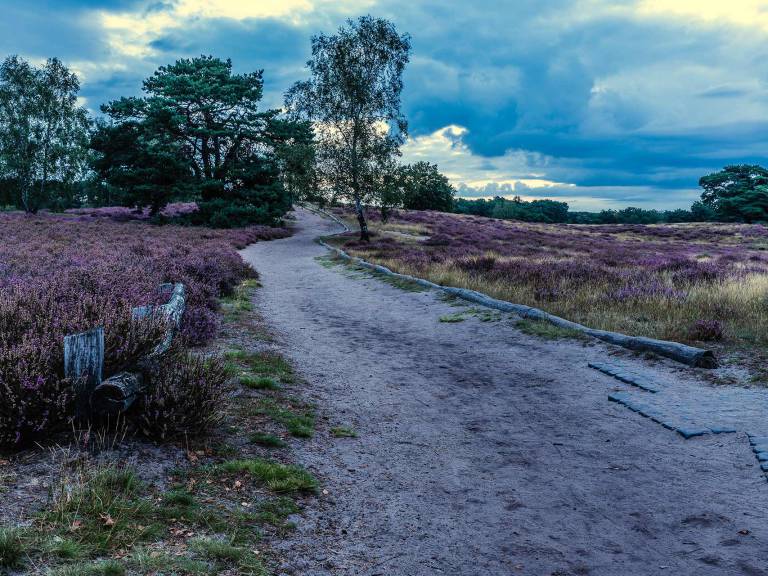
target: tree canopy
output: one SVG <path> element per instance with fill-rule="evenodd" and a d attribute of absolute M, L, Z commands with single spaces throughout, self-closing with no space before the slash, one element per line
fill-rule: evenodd
<path fill-rule="evenodd" d="M 242 74 L 233 74 L 231 61 L 207 56 L 182 59 L 171 65 L 161 67 L 143 83 L 144 97 L 122 98 L 102 106 L 102 110 L 112 121 L 102 125 L 94 139 L 94 147 L 101 155 L 94 165 L 107 185 L 119 188 L 126 203 L 139 207 L 148 206 L 156 212 L 172 197 L 187 196 L 198 201 L 199 209 L 196 218 L 216 226 L 240 225 L 251 222 L 272 223 L 290 208 L 291 200 L 283 185 L 279 149 L 287 157 L 286 149 L 296 140 L 306 141 L 306 128 L 278 117 L 278 110 L 259 110 L 263 87 L 262 71 Z"/>
<path fill-rule="evenodd" d="M 57 58 L 51 58 L 39 69 L 17 56 L 10 56 L 0 66 L 0 179 L 15 190 L 13 202 L 28 212 L 35 212 L 46 203 L 49 185 L 53 182 L 60 186 L 69 186 L 82 177 L 87 166 L 89 121 L 87 113 L 76 101 L 80 86 L 77 76 L 71 72 Z"/>
<path fill-rule="evenodd" d="M 384 19 L 366 16 L 349 21 L 333 35 L 320 34 L 312 38 L 312 57 L 307 63 L 311 78 L 295 84 L 286 95 L 286 106 L 293 117 L 313 121 L 317 151 L 317 168 L 321 188 L 330 199 L 342 198 L 350 200 L 355 204 L 362 239 L 367 240 L 369 236 L 363 208 L 364 203 L 375 203 L 379 194 L 382 174 L 388 172 L 407 132 L 407 123 L 400 109 L 403 71 L 409 59 L 410 39 L 408 35 L 400 35 L 392 23 Z"/>
<path fill-rule="evenodd" d="M 719 171 L 700 178 L 699 184 L 704 190 L 702 194 L 702 202 L 714 211 L 718 218 L 727 221 L 740 221 L 751 222 L 768 220 L 768 170 L 758 165 L 730 165 Z"/>
<path fill-rule="evenodd" d="M 453 187 L 445 176 L 439 172 L 437 165 L 423 161 L 401 167 L 399 171 L 400 179 L 400 185 L 402 189 L 402 206 L 407 209 L 420 210 L 453 211 L 455 191 Z"/>

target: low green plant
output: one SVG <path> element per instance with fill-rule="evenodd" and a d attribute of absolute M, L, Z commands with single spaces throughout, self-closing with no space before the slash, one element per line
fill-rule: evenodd
<path fill-rule="evenodd" d="M 278 378 L 283 382 L 289 383 L 294 381 L 295 377 L 293 368 L 288 361 L 279 354 L 272 351 L 262 351 L 256 352 L 238 349 L 228 351 L 225 355 L 225 359 L 231 363 L 229 365 L 231 370 L 239 370 L 240 374 L 249 372 L 258 376 L 268 376 Z"/>
<path fill-rule="evenodd" d="M 524 333 L 530 335 L 550 340 L 569 338 L 576 339 L 585 340 L 586 336 L 582 333 L 576 330 L 561 327 L 549 322 L 538 320 L 523 319 L 516 322 L 516 327 Z"/>
<path fill-rule="evenodd" d="M 252 389 L 259 389 L 278 390 L 282 387 L 273 378 L 265 376 L 256 376 L 249 374 L 243 374 L 239 379 L 241 384 Z"/>
<path fill-rule="evenodd" d="M 308 438 L 312 437 L 314 432 L 315 418 L 311 412 L 297 413 L 289 409 L 279 405 L 276 401 L 270 398 L 264 398 L 259 401 L 253 410 L 257 414 L 262 414 L 267 415 L 277 422 L 283 424 L 291 435 L 302 438 Z"/>
<path fill-rule="evenodd" d="M 238 561 L 243 557 L 246 552 L 243 548 L 237 547 L 225 541 L 212 538 L 196 538 L 190 541 L 189 545 L 191 549 L 211 559 L 218 560 Z"/>
<path fill-rule="evenodd" d="M 445 315 L 439 317 L 439 322 L 444 323 L 457 323 L 465 321 L 466 317 L 465 317 L 464 313 L 455 313 L 451 314 Z"/>
<path fill-rule="evenodd" d="M 243 459 L 224 462 L 216 467 L 217 471 L 225 473 L 247 473 L 261 481 L 270 489 L 276 492 L 315 492 L 318 487 L 318 481 L 307 471 L 298 465 L 287 465 L 277 462 L 260 459 Z"/>
<path fill-rule="evenodd" d="M 348 437 L 349 438 L 355 438 L 359 435 L 352 429 L 347 427 L 340 426 L 342 427 L 335 427 L 330 429 L 331 434 L 335 437 L 340 438 Z"/>
<path fill-rule="evenodd" d="M 24 547 L 22 543 L 22 534 L 20 530 L 15 528 L 0 528 L 0 567 L 7 568 L 14 568 L 21 565 L 24 554 Z"/>

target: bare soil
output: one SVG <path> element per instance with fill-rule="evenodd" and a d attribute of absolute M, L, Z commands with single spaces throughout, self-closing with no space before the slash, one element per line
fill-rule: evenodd
<path fill-rule="evenodd" d="M 295 534 L 283 543 L 288 560 L 281 566 L 284 574 L 321 575 L 582 575 L 768 575 L 768 485 L 743 433 L 712 435 L 687 440 L 607 399 L 608 393 L 626 386 L 586 365 L 615 354 L 662 379 L 703 386 L 700 372 L 661 361 L 646 361 L 603 345 L 567 340 L 548 341 L 521 333 L 508 315 L 499 321 L 439 322 L 439 318 L 461 310 L 432 292 L 409 292 L 340 267 L 321 266 L 315 258 L 327 253 L 313 238 L 338 231 L 337 224 L 298 210 L 294 237 L 251 246 L 241 253 L 260 272 L 264 287 L 256 293 L 257 303 L 286 352 L 312 386 L 309 392 L 325 422 L 313 440 L 294 446 L 298 460 L 322 478 L 324 490 L 317 505 L 305 513 Z M 329 433 L 333 426 L 347 426 L 357 431 L 358 438 L 335 438 Z"/>

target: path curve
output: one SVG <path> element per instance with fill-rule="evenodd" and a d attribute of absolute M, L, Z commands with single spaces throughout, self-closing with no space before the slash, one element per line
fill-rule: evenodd
<path fill-rule="evenodd" d="M 372 278 L 354 277 L 341 269 L 323 267 L 314 259 L 327 253 L 313 238 L 338 231 L 338 224 L 299 209 L 294 237 L 250 246 L 241 253 L 261 274 L 264 286 L 256 301 L 290 356 L 310 383 L 308 391 L 324 420 L 314 440 L 296 445 L 297 458 L 320 477 L 327 492 L 299 521 L 297 533 L 287 541 L 285 573 L 308 575 L 579 575 L 768 575 L 768 486 L 743 433 L 711 435 L 687 440 L 607 399 L 609 394 L 627 386 L 586 366 L 613 352 L 601 345 L 544 341 L 521 334 L 511 321 L 442 323 L 437 318 L 457 311 L 433 292 L 409 293 Z M 641 368 L 671 382 L 689 379 L 691 373 L 661 362 Z M 355 439 L 332 439 L 327 430 L 335 425 L 350 425 L 360 436 Z"/>

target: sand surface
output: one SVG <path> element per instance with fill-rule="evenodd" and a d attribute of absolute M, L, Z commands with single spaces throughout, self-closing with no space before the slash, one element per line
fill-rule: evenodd
<path fill-rule="evenodd" d="M 257 302 L 288 354 L 310 383 L 308 390 L 323 423 L 314 440 L 296 445 L 298 459 L 321 478 L 325 491 L 298 522 L 298 530 L 286 542 L 288 558 L 283 573 L 307 575 L 607 575 L 768 575 L 768 485 L 743 433 L 711 435 L 688 440 L 607 399 L 609 393 L 629 387 L 586 366 L 618 352 L 608 346 L 570 341 L 547 341 L 521 334 L 507 314 L 497 323 L 471 318 L 459 323 L 440 323 L 439 316 L 461 312 L 434 292 L 408 292 L 342 267 L 323 267 L 315 258 L 328 253 L 313 238 L 338 231 L 336 224 L 299 209 L 296 234 L 291 238 L 255 244 L 241 253 L 263 276 Z M 702 387 L 695 370 L 633 358 L 620 351 L 620 359 L 661 380 Z M 357 431 L 358 438 L 332 438 L 327 429 L 341 424 Z"/>

